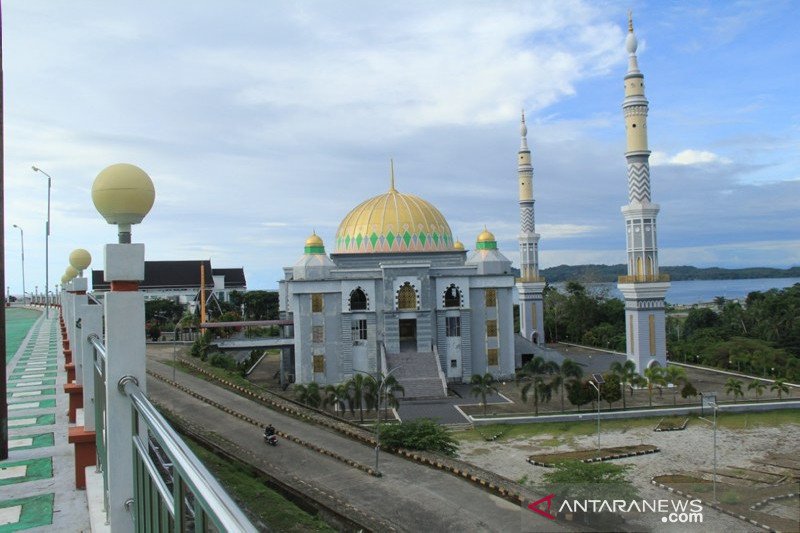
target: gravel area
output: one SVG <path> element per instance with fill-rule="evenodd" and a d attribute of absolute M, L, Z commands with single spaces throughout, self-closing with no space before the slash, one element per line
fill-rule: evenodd
<path fill-rule="evenodd" d="M 684 431 L 654 432 L 651 427 L 634 427 L 623 430 L 601 432 L 601 447 L 640 444 L 653 444 L 660 448 L 661 452 L 643 456 L 614 460 L 614 464 L 628 464 L 634 467 L 629 476 L 643 499 L 663 499 L 671 497 L 668 492 L 652 485 L 649 481 L 656 475 L 678 473 L 690 473 L 701 476 L 704 471 L 711 471 L 713 463 L 713 434 L 711 426 L 694 419 Z M 461 442 L 460 458 L 517 481 L 525 476 L 528 483 L 536 484 L 542 482 L 542 475 L 548 469 L 528 464 L 525 459 L 533 453 L 546 453 L 594 448 L 597 444 L 596 435 L 558 438 L 548 435 L 539 435 L 530 438 L 506 439 L 496 442 Z M 754 466 L 750 460 L 764 458 L 770 453 L 782 454 L 797 457 L 800 438 L 800 421 L 796 424 L 787 424 L 780 427 L 759 427 L 743 430 L 717 429 L 718 468 Z M 756 531 L 756 527 L 706 507 L 702 526 L 695 526 L 697 531 Z M 662 523 L 658 514 L 627 515 L 631 524 L 655 531 L 695 531 L 690 525 L 669 526 Z"/>

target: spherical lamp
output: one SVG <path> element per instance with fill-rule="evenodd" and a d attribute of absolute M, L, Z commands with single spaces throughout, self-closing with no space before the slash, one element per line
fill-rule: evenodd
<path fill-rule="evenodd" d="M 136 166 L 124 163 L 119 163 L 105 168 L 97 176 L 92 186 L 92 200 L 97 210 L 106 220 L 110 224 L 119 225 L 119 243 L 131 243 L 131 225 L 140 223 L 152 207 L 155 199 L 155 192 L 152 180 L 143 170 Z"/>
<path fill-rule="evenodd" d="M 75 249 L 70 253 L 69 257 L 69 261 L 70 265 L 74 268 L 81 274 L 91 263 L 91 254 L 87 250 L 83 249 Z"/>
<path fill-rule="evenodd" d="M 68 280 L 71 280 L 77 277 L 79 274 L 78 270 L 73 267 L 71 265 L 67 267 L 65 271 L 65 275 L 67 276 Z"/>
<path fill-rule="evenodd" d="M 69 279 L 66 274 L 64 274 L 61 276 L 61 280 L 62 286 L 66 284 L 69 280 Z"/>

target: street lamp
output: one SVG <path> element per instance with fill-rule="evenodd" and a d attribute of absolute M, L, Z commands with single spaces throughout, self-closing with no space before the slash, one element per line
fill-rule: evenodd
<path fill-rule="evenodd" d="M 380 415 L 381 411 L 380 406 L 382 396 L 382 392 L 385 388 L 387 381 L 391 374 L 399 369 L 404 365 L 398 365 L 389 371 L 388 373 L 383 376 L 383 380 L 380 379 L 380 373 L 376 371 L 376 382 L 379 382 L 377 404 L 377 421 L 375 429 L 376 442 L 375 451 L 375 470 L 376 474 L 380 474 L 379 467 L 380 437 Z M 357 372 L 369 375 L 367 372 L 356 370 Z"/>
<path fill-rule="evenodd" d="M 598 458 L 600 454 L 600 386 L 605 383 L 605 381 L 601 374 L 592 374 L 593 381 L 589 379 L 589 384 L 596 389 L 597 393 L 597 446 Z"/>
<path fill-rule="evenodd" d="M 49 246 L 50 224 L 50 208 L 51 186 L 52 177 L 47 173 L 34 165 L 31 167 L 34 172 L 39 172 L 47 177 L 48 194 L 47 195 L 47 209 L 46 232 L 46 257 L 45 261 L 46 265 L 45 282 L 45 318 L 49 318 L 49 302 L 47 297 L 48 293 L 49 271 Z"/>
<path fill-rule="evenodd" d="M 13 228 L 14 227 L 20 230 L 21 242 L 21 251 L 22 273 L 22 288 L 23 294 L 22 293 L 23 306 L 25 303 L 25 292 L 26 294 L 25 285 L 25 273 L 24 250 L 24 233 L 22 228 L 16 224 L 13 224 Z"/>

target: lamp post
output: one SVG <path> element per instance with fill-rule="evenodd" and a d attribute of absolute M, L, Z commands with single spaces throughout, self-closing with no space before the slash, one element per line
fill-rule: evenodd
<path fill-rule="evenodd" d="M 45 254 L 46 256 L 45 261 L 46 265 L 45 280 L 45 318 L 49 318 L 49 304 L 47 296 L 48 292 L 49 272 L 49 246 L 50 224 L 50 208 L 51 186 L 52 177 L 47 173 L 34 165 L 31 167 L 34 172 L 39 172 L 47 177 L 47 209 L 46 232 L 46 247 Z"/>
<path fill-rule="evenodd" d="M 717 411 L 719 406 L 716 401 L 716 393 L 701 393 L 701 396 L 703 404 L 713 408 L 713 419 L 712 423 L 713 427 L 713 501 L 717 503 Z"/>
<path fill-rule="evenodd" d="M 600 452 L 600 386 L 605 383 L 604 379 L 601 374 L 593 374 L 592 376 L 594 381 L 589 380 L 589 384 L 596 389 L 597 393 L 597 454 L 599 458 Z"/>
<path fill-rule="evenodd" d="M 379 382 L 377 404 L 377 421 L 375 429 L 376 442 L 375 451 L 375 470 L 376 474 L 380 474 L 379 467 L 380 437 L 380 428 L 381 398 L 386 385 L 387 380 L 391 375 L 393 373 L 402 367 L 404 365 L 398 365 L 392 369 L 386 374 L 384 375 L 383 380 L 380 380 L 380 372 L 376 372 L 376 382 Z M 369 375 L 367 372 L 356 370 L 357 372 Z"/>
<path fill-rule="evenodd" d="M 23 291 L 22 295 L 23 305 L 25 304 L 25 296 L 26 292 L 25 287 L 25 272 L 24 249 L 24 233 L 23 228 L 17 225 L 18 224 L 13 224 L 13 228 L 14 227 L 20 230 L 21 242 L 21 251 L 22 273 L 22 291 Z"/>

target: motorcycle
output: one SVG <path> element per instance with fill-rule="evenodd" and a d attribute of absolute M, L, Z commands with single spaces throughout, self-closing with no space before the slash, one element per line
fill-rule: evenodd
<path fill-rule="evenodd" d="M 264 434 L 264 443 L 273 446 L 277 446 L 278 440 L 277 436 L 274 431 L 266 431 Z"/>

